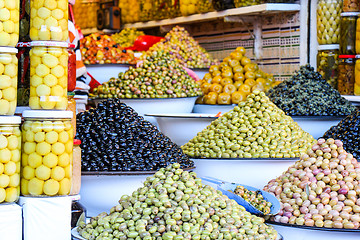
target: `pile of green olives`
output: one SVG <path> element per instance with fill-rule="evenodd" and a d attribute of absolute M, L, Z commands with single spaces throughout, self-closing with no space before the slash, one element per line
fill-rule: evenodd
<path fill-rule="evenodd" d="M 112 78 L 107 82 L 94 89 L 93 95 L 98 98 L 168 98 L 193 97 L 202 95 L 202 91 L 198 83 L 175 61 L 171 57 L 169 53 L 159 50 L 161 51 L 156 51 L 148 52 L 147 55 L 137 68 L 131 67 L 124 73 L 119 73 L 119 79 Z"/>
<path fill-rule="evenodd" d="M 184 153 L 191 157 L 200 158 L 292 158 L 299 157 L 312 145 L 315 140 L 309 133 L 303 131 L 294 120 L 277 107 L 269 99 L 264 92 L 255 89 L 247 98 L 245 102 L 240 102 L 235 108 L 214 121 L 196 136 L 182 147 Z"/>

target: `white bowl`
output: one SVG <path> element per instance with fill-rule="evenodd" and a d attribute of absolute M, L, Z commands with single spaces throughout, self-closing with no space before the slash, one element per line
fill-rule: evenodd
<path fill-rule="evenodd" d="M 338 124 L 344 117 L 323 116 L 292 116 L 293 120 L 298 123 L 299 126 L 305 131 L 309 133 L 316 139 L 317 139 L 323 136 L 326 131 L 331 127 Z"/>
<path fill-rule="evenodd" d="M 110 80 L 110 78 L 118 78 L 118 74 L 121 72 L 124 72 L 128 70 L 131 65 L 125 64 L 96 64 L 92 65 L 86 65 L 86 69 L 98 82 L 102 84 Z"/>
<path fill-rule="evenodd" d="M 360 106 L 360 96 L 346 95 L 342 95 L 342 97 L 343 97 L 352 103 L 352 104 L 356 106 Z"/>
<path fill-rule="evenodd" d="M 180 146 L 184 145 L 186 143 L 190 140 L 197 135 L 197 133 L 201 131 L 207 127 L 213 121 L 217 118 L 214 114 L 198 114 L 194 113 L 184 114 L 176 113 L 178 114 L 146 114 L 146 116 L 150 116 L 155 117 L 160 130 L 162 132 L 167 136 L 175 143 Z"/>
<path fill-rule="evenodd" d="M 201 69 L 202 68 L 198 68 L 194 69 L 190 69 L 195 72 L 197 76 L 201 79 L 203 79 L 204 75 L 207 73 L 209 73 L 209 68 L 205 68 Z"/>
<path fill-rule="evenodd" d="M 238 104 L 221 105 L 217 105 L 201 104 L 195 104 L 193 109 L 193 113 L 201 113 L 216 114 L 220 112 L 223 114 L 233 109 Z"/>

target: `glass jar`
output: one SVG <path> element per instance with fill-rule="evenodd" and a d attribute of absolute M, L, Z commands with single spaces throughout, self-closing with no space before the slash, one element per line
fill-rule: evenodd
<path fill-rule="evenodd" d="M 30 5 L 31 5 L 30 20 L 30 37 L 32 41 L 66 41 L 68 38 L 68 0 L 56 0 L 58 1 L 50 0 L 45 1 L 35 0 L 31 0 Z"/>
<path fill-rule="evenodd" d="M 0 115 L 14 115 L 17 104 L 17 94 L 18 60 L 16 56 L 18 51 L 16 48 L 8 47 L 0 47 L 0 94 Z"/>
<path fill-rule="evenodd" d="M 20 0 L 13 0 L 9 1 L 2 1 L 2 3 L 0 6 L 0 46 L 6 46 L 15 47 L 19 40 L 19 14 Z"/>
<path fill-rule="evenodd" d="M 30 86 L 30 60 L 29 56 L 31 43 L 29 42 L 20 42 L 17 44 L 18 54 L 17 52 L 18 66 L 18 73 L 17 94 L 17 106 L 29 106 Z"/>
<path fill-rule="evenodd" d="M 359 96 L 360 94 L 360 55 L 356 55 L 355 73 L 355 77 L 354 90 L 354 95 L 355 95 Z"/>
<path fill-rule="evenodd" d="M 20 0 L 20 24 L 19 29 L 19 41 L 23 42 L 27 42 L 30 41 L 29 31 L 30 27 L 30 0 Z"/>
<path fill-rule="evenodd" d="M 343 0 L 343 6 L 342 11 L 345 12 L 356 12 L 360 11 L 359 4 L 359 0 Z"/>
<path fill-rule="evenodd" d="M 338 91 L 343 95 L 353 95 L 354 93 L 355 72 L 355 64 L 356 60 L 355 59 L 355 55 L 339 55 L 338 77 Z"/>
<path fill-rule="evenodd" d="M 355 55 L 356 53 L 355 45 L 356 37 L 356 24 L 358 16 L 359 13 L 349 12 L 343 12 L 345 13 L 341 13 L 340 30 L 340 54 L 347 55 Z"/>
<path fill-rule="evenodd" d="M 339 45 L 338 44 L 335 44 L 331 45 L 319 45 L 318 49 L 317 60 L 317 70 L 323 77 L 332 87 L 336 89 L 337 88 L 338 66 Z"/>
<path fill-rule="evenodd" d="M 72 185 L 70 194 L 73 195 L 79 194 L 81 186 L 81 147 L 80 149 L 81 140 L 75 139 L 74 138 L 73 153 L 72 170 L 73 168 L 72 174 L 73 178 L 72 179 Z"/>
<path fill-rule="evenodd" d="M 330 44 L 339 44 L 340 32 L 340 14 L 342 10 L 342 0 L 319 0 L 317 7 L 317 37 L 319 45 Z"/>
<path fill-rule="evenodd" d="M 80 219 L 85 222 L 86 218 L 86 208 L 79 202 L 80 198 L 80 195 L 75 195 L 71 197 L 72 199 L 72 205 L 71 210 L 72 208 L 71 224 L 71 228 L 72 228 L 76 227 L 79 220 Z"/>
<path fill-rule="evenodd" d="M 153 19 L 154 17 L 154 8 L 151 0 L 139 0 L 140 8 L 140 16 L 139 14 L 140 21 L 148 21 Z"/>
<path fill-rule="evenodd" d="M 71 123 L 73 127 L 74 131 L 74 137 L 76 134 L 76 102 L 74 98 L 75 94 L 74 92 L 69 92 L 67 93 L 68 99 L 68 106 L 66 110 L 68 111 L 72 111 L 73 112 L 73 116 L 71 120 Z"/>
<path fill-rule="evenodd" d="M 69 44 L 68 52 L 69 56 L 68 61 L 68 90 L 66 91 L 70 92 L 74 91 L 76 86 L 76 55 L 74 50 L 75 46 L 75 44 Z"/>
<path fill-rule="evenodd" d="M 72 176 L 73 140 L 73 129 L 71 123 L 71 119 L 74 114 L 70 111 L 53 111 L 27 110 L 23 112 L 24 122 L 22 126 L 23 146 L 21 180 L 21 194 L 25 196 L 43 196 L 70 195 Z"/>
<path fill-rule="evenodd" d="M 355 48 L 357 54 L 360 54 L 360 18 L 357 19 L 356 28 L 356 33 Z"/>
<path fill-rule="evenodd" d="M 138 0 L 122 0 L 120 1 L 119 2 L 119 8 L 121 8 L 121 19 L 122 23 L 132 23 L 137 22 L 139 21 L 140 7 Z"/>
<path fill-rule="evenodd" d="M 30 52 L 30 94 L 29 105 L 31 109 L 50 109 L 65 110 L 67 107 L 68 100 L 67 102 L 68 64 L 68 53 L 67 51 L 68 43 L 64 42 L 35 41 L 31 43 L 32 48 Z"/>
<path fill-rule="evenodd" d="M 19 127 L 21 121 L 21 117 L 15 116 L 1 116 L 0 119 L 0 203 L 5 202 L 15 202 L 19 199 L 20 185 L 21 145 L 21 133 Z"/>

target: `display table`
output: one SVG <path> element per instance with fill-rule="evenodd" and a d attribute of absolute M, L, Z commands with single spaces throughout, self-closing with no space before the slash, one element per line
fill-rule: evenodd
<path fill-rule="evenodd" d="M 284 239 L 289 240 L 359 240 L 360 238 L 360 231 L 354 232 L 346 232 L 340 229 L 332 230 L 334 231 L 316 230 L 312 230 L 301 228 L 294 227 L 280 226 L 275 224 L 271 224 L 283 237 Z"/>
<path fill-rule="evenodd" d="M 262 189 L 270 180 L 279 176 L 285 171 L 287 170 L 290 165 L 294 164 L 297 159 L 277 159 L 272 160 L 268 159 L 260 160 L 236 160 L 214 159 L 192 159 L 195 163 L 196 167 L 197 168 L 193 171 L 197 173 L 198 177 L 208 176 L 220 179 L 229 182 L 233 182 L 247 185 Z M 215 185 L 208 182 L 205 183 L 213 186 Z"/>

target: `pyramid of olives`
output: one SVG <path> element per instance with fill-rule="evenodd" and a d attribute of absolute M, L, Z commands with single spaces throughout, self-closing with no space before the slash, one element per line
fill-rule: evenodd
<path fill-rule="evenodd" d="M 272 227 L 265 224 L 264 219 L 251 214 L 234 201 L 207 185 L 202 184 L 201 179 L 197 178 L 195 173 L 181 170 L 180 165 L 175 163 L 159 170 L 152 176 L 147 178 L 144 185 L 129 195 L 125 195 L 120 198 L 119 204 L 111 209 L 109 214 L 103 213 L 91 219 L 90 223 L 80 222 L 78 230 L 81 236 L 87 239 L 142 239 L 146 240 L 157 239 L 260 239 L 277 240 L 277 233 Z"/>
<path fill-rule="evenodd" d="M 265 186 L 264 190 L 272 193 L 280 200 L 282 209 L 272 220 L 283 223 L 330 228 L 335 228 L 358 229 L 360 225 L 360 165 L 352 154 L 346 152 L 341 141 L 330 138 L 328 139 L 319 139 L 300 159 L 278 178 L 272 180 Z"/>
<path fill-rule="evenodd" d="M 121 72 L 117 78 L 112 78 L 107 82 L 94 89 L 93 95 L 100 98 L 168 98 L 191 97 L 203 95 L 198 83 L 192 78 L 189 75 L 177 61 L 173 60 L 170 54 L 164 51 L 160 50 L 158 51 L 151 51 L 147 53 L 145 59 L 141 62 L 139 62 L 137 67 L 135 68 L 131 66 L 125 73 Z"/>
<path fill-rule="evenodd" d="M 252 62 L 249 58 L 245 56 L 246 52 L 245 48 L 239 47 L 228 56 L 224 58 L 222 63 L 218 65 L 214 65 L 210 67 L 209 72 L 205 74 L 201 82 L 201 88 L 204 93 L 204 96 L 199 97 L 196 103 L 201 104 L 237 104 L 242 101 L 244 101 L 249 94 L 256 89 L 262 91 L 267 92 L 270 88 L 276 84 L 273 76 L 265 73 L 261 70 L 257 64 Z"/>
<path fill-rule="evenodd" d="M 315 140 L 309 133 L 305 132 L 288 116 L 281 110 L 274 105 L 264 93 L 254 89 L 254 92 L 247 97 L 246 101 L 240 103 L 232 110 L 226 113 L 214 121 L 196 136 L 187 143 L 181 147 L 184 152 L 191 157 L 202 158 L 290 158 L 299 157 L 313 144 Z"/>
<path fill-rule="evenodd" d="M 217 60 L 214 61 L 207 51 L 199 45 L 199 44 L 183 27 L 175 26 L 170 32 L 166 34 L 165 39 L 153 45 L 148 51 L 157 51 L 161 50 L 169 53 L 172 60 L 176 60 L 182 65 L 189 68 L 206 68 L 210 67 L 213 63 L 217 63 Z"/>

